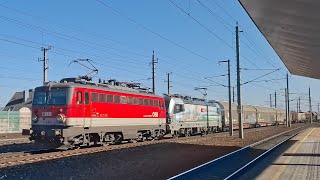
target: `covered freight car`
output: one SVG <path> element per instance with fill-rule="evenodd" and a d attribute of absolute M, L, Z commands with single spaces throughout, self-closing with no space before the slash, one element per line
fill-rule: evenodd
<path fill-rule="evenodd" d="M 258 125 L 263 127 L 265 126 L 276 125 L 277 121 L 276 115 L 277 113 L 275 108 L 263 107 L 256 106 L 257 112 L 257 121 Z"/>
<path fill-rule="evenodd" d="M 229 106 L 228 102 L 218 101 L 211 100 L 210 103 L 216 103 L 217 105 L 220 109 L 220 111 L 222 119 L 223 130 L 225 130 L 225 131 L 229 129 Z M 237 126 L 238 128 L 238 121 L 237 108 L 237 104 L 233 103 L 232 102 L 231 108 L 232 120 L 234 129 L 236 129 Z"/>
<path fill-rule="evenodd" d="M 256 127 L 257 123 L 258 123 L 257 120 L 257 110 L 255 106 L 249 105 L 243 105 L 242 108 L 242 115 L 244 122 L 244 128 L 246 127 L 250 128 L 252 127 Z"/>
<path fill-rule="evenodd" d="M 291 112 L 292 121 L 296 123 L 306 122 L 311 119 L 310 118 L 310 117 L 308 112 L 297 112 L 299 113 L 295 112 Z"/>
<path fill-rule="evenodd" d="M 248 105 L 244 105 L 242 106 L 242 110 L 243 126 L 245 128 L 250 128 L 255 126 L 256 122 L 256 110 L 254 106 Z M 222 123 L 224 126 L 224 130 L 228 130 L 229 128 L 229 106 L 228 102 L 220 101 L 216 101 L 216 103 L 220 108 L 222 119 Z M 237 105 L 236 103 L 232 103 L 231 108 L 232 117 L 233 127 L 235 129 L 239 129 L 238 117 L 237 110 Z M 209 101 L 212 102 L 214 101 Z"/>
<path fill-rule="evenodd" d="M 284 109 L 276 109 L 276 114 L 277 112 L 276 117 L 276 123 L 277 125 L 281 125 L 285 124 L 286 118 L 286 113 Z"/>
<path fill-rule="evenodd" d="M 246 128 L 256 127 L 267 126 L 273 125 L 284 124 L 285 118 L 285 111 L 286 110 L 267 107 L 263 107 L 248 105 L 242 105 L 242 109 L 243 127 Z M 215 101 L 218 106 L 219 106 L 221 110 L 222 122 L 224 129 L 229 129 L 229 106 L 228 102 L 219 101 Z M 234 129 L 238 129 L 239 127 L 237 109 L 237 104 L 233 102 L 231 107 L 232 113 L 232 117 L 233 125 Z"/>

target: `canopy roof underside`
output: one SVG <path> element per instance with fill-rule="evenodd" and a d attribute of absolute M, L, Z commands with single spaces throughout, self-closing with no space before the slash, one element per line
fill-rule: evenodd
<path fill-rule="evenodd" d="M 320 79 L 320 4 L 320 0 L 238 0 L 242 5 L 258 28 L 268 41 L 292 74 Z"/>

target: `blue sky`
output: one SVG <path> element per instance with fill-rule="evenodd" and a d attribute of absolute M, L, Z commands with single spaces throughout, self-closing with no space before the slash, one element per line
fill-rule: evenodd
<path fill-rule="evenodd" d="M 94 61 L 95 66 L 99 69 L 98 77 L 105 79 L 115 78 L 121 81 L 138 81 L 151 88 L 151 68 L 150 64 L 153 49 L 159 61 L 156 67 L 156 91 L 158 95 L 166 92 L 166 72 L 172 72 L 172 92 L 199 97 L 203 96 L 193 87 L 210 86 L 208 92 L 208 99 L 227 100 L 227 88 L 217 85 L 222 84 L 227 85 L 227 76 L 214 77 L 209 82 L 205 77 L 217 76 L 226 74 L 227 68 L 225 64 L 217 64 L 221 60 L 231 59 L 232 85 L 236 85 L 235 32 L 236 20 L 243 32 L 240 36 L 241 67 L 249 69 L 282 69 L 258 80 L 283 79 L 288 70 L 236 0 L 170 0 L 149 0 L 131 1 L 101 0 L 105 5 L 95 0 L 86 0 L 80 1 L 72 0 L 64 1 L 60 0 L 43 2 L 38 0 L 31 1 L 1 0 L 0 5 L 0 21 L 1 25 L 0 36 L 0 80 L 0 106 L 4 105 L 11 97 L 14 92 L 35 87 L 42 84 L 42 63 L 37 60 L 42 57 L 41 47 L 52 46 L 48 52 L 49 64 L 50 68 L 48 72 L 49 81 L 57 81 L 64 77 L 72 77 L 85 74 L 89 71 L 75 64 L 69 65 L 72 60 L 80 58 L 88 58 Z M 254 82 L 242 86 L 242 98 L 244 103 L 258 105 L 269 105 L 269 94 L 278 91 L 278 104 L 283 105 L 285 80 L 272 81 Z M 302 108 L 307 109 L 306 94 L 310 85 L 315 109 L 320 97 L 316 92 L 320 85 L 318 80 L 290 75 L 291 100 L 302 96 Z M 269 72 L 264 70 L 242 70 L 242 82 L 246 82 Z M 296 101 L 292 101 L 292 108 L 296 109 Z"/>

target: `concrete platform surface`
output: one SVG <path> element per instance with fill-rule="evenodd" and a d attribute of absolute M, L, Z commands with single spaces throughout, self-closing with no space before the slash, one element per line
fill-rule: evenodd
<path fill-rule="evenodd" d="M 318 179 L 320 180 L 320 127 L 315 127 L 313 128 L 309 128 L 305 130 L 301 133 L 282 145 L 270 154 L 257 164 L 250 170 L 246 173 L 242 175 L 239 179 L 258 179 L 265 180 L 270 179 L 274 180 L 278 179 L 299 180 L 310 179 L 314 180 Z"/>

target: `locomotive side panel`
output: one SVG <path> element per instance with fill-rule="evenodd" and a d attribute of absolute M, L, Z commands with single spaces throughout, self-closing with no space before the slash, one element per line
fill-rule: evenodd
<path fill-rule="evenodd" d="M 210 126 L 221 126 L 220 117 L 220 115 L 218 113 L 218 108 L 216 107 L 208 106 L 208 113 L 207 112 L 207 106 L 190 104 L 184 104 L 184 111 L 179 113 L 177 113 L 174 115 L 175 123 L 186 123 L 195 124 L 203 126 L 205 123 L 205 126 L 208 120 Z"/>
<path fill-rule="evenodd" d="M 90 92 L 90 101 L 91 103 L 89 108 L 91 108 L 90 113 L 83 116 L 80 115 L 83 114 L 83 109 L 81 109 L 81 104 L 77 103 L 76 96 L 73 100 L 75 108 L 73 108 L 74 111 L 72 115 L 68 120 L 68 125 L 77 126 L 82 126 L 83 120 L 81 118 L 90 119 L 90 126 L 121 126 L 125 125 L 129 126 L 148 125 L 154 125 L 158 126 L 165 125 L 165 109 L 163 99 L 158 97 L 152 97 L 122 93 L 113 92 L 109 91 L 102 91 L 94 90 Z M 81 89 L 77 89 L 74 93 L 82 92 Z"/>
<path fill-rule="evenodd" d="M 168 126 L 168 133 L 175 134 L 175 133 L 182 134 L 189 133 L 185 131 L 190 131 L 191 134 L 195 134 L 200 133 L 206 131 L 215 131 L 222 127 L 221 122 L 221 116 L 219 113 L 219 109 L 213 104 L 208 104 L 208 109 L 204 102 L 200 102 L 184 101 L 179 98 L 175 98 L 167 97 L 166 103 L 169 103 L 168 108 L 168 115 L 170 120 Z"/>
<path fill-rule="evenodd" d="M 154 96 L 149 96 L 137 94 L 132 94 L 121 92 L 106 91 L 94 89 L 84 89 L 84 95 L 87 91 L 89 95 L 89 113 L 85 113 L 85 117 L 70 117 L 68 120 L 70 126 L 81 126 L 82 119 L 85 118 L 84 122 L 90 121 L 84 125 L 86 127 L 90 127 L 90 132 L 95 133 L 99 133 L 103 127 L 105 133 L 122 133 L 123 139 L 135 139 L 143 133 L 147 132 L 161 131 L 165 132 L 165 125 L 166 121 L 165 114 L 165 110 L 163 98 Z M 76 92 L 81 92 L 81 89 L 77 89 Z M 81 111 L 81 108 L 74 108 Z M 76 123 L 80 121 L 80 125 Z M 77 99 L 75 99 L 76 103 Z"/>

